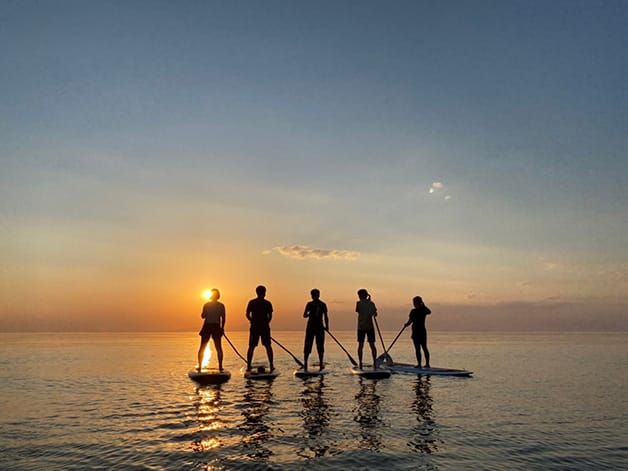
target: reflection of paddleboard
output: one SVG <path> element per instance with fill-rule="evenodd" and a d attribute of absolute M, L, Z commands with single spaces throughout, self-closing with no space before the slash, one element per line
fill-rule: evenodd
<path fill-rule="evenodd" d="M 232 374 L 228 371 L 220 371 L 216 369 L 202 369 L 200 372 L 195 369 L 188 372 L 188 377 L 197 383 L 201 385 L 206 385 L 221 384 L 227 382 L 230 378 Z"/>
<path fill-rule="evenodd" d="M 394 363 L 386 365 L 393 373 L 402 373 L 435 376 L 447 376 L 470 377 L 473 372 L 465 370 L 431 367 L 433 368 L 418 368 L 411 364 L 399 363 Z"/>
<path fill-rule="evenodd" d="M 373 369 L 368 367 L 365 369 L 361 369 L 357 367 L 352 367 L 351 370 L 352 374 L 360 376 L 367 379 L 382 379 L 389 378 L 391 374 L 390 370 L 382 368 Z"/>
<path fill-rule="evenodd" d="M 294 371 L 294 376 L 298 378 L 304 379 L 314 377 L 322 376 L 327 375 L 328 371 L 324 369 L 322 371 L 316 368 L 316 369 L 307 370 L 307 371 L 300 369 Z"/>
<path fill-rule="evenodd" d="M 279 373 L 277 369 L 271 371 L 268 366 L 264 365 L 252 365 L 251 371 L 247 371 L 245 368 L 242 369 L 244 378 L 248 379 L 271 380 L 277 377 Z"/>

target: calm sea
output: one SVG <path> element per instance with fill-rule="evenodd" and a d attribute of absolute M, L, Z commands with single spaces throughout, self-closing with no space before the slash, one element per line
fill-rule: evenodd
<path fill-rule="evenodd" d="M 303 381 L 293 377 L 294 360 L 275 348 L 280 375 L 273 383 L 245 381 L 240 373 L 241 361 L 226 347 L 226 365 L 233 373 L 231 381 L 219 387 L 197 388 L 186 376 L 194 363 L 198 337 L 195 333 L 149 334 L 114 333 L 58 334 L 0 334 L 0 469 L 267 469 L 340 468 L 351 469 L 628 469 L 628 334 L 517 334 L 431 333 L 432 365 L 474 370 L 472 379 L 395 375 L 388 380 L 370 381 L 349 375 L 347 358 L 328 338 L 328 377 Z M 274 332 L 274 336 L 297 354 L 302 350 L 302 333 Z M 395 360 L 412 362 L 413 353 L 406 335 L 391 352 Z M 337 332 L 337 336 L 354 352 L 354 332 Z M 246 333 L 231 333 L 232 341 L 244 353 Z M 384 334 L 389 342 L 395 332 Z"/>

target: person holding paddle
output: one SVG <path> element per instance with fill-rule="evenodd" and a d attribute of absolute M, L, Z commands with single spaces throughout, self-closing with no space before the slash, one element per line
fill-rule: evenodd
<path fill-rule="evenodd" d="M 358 316 L 357 323 L 358 356 L 359 368 L 362 369 L 363 348 L 365 336 L 369 344 L 371 350 L 373 361 L 373 369 L 377 369 L 376 362 L 377 353 L 375 343 L 375 332 L 373 323 L 373 319 L 377 316 L 377 309 L 375 305 L 371 300 L 370 295 L 366 289 L 361 289 L 357 292 L 359 299 L 356 304 L 356 312 Z"/>
<path fill-rule="evenodd" d="M 261 285 L 256 287 L 257 298 L 250 300 L 246 309 L 246 317 L 250 322 L 249 345 L 247 353 L 247 371 L 250 371 L 254 352 L 261 337 L 261 344 L 265 347 L 267 354 L 271 373 L 274 369 L 273 354 L 271 339 L 271 334 L 270 323 L 272 319 L 273 308 L 271 302 L 265 299 L 266 288 Z"/>
<path fill-rule="evenodd" d="M 217 354 L 218 363 L 220 372 L 223 372 L 223 352 L 221 344 L 221 338 L 224 333 L 224 327 L 226 320 L 226 313 L 224 304 L 219 302 L 220 294 L 219 290 L 215 288 L 211 290 L 211 298 L 204 306 L 200 317 L 204 319 L 204 323 L 200 332 L 201 340 L 198 355 L 198 364 L 197 371 L 201 371 L 204 353 L 207 344 L 212 337 L 214 344 Z"/>
<path fill-rule="evenodd" d="M 329 323 L 327 307 L 325 303 L 320 300 L 320 291 L 312 288 L 311 293 L 312 300 L 306 304 L 303 317 L 308 319 L 305 335 L 304 350 L 304 371 L 308 370 L 308 358 L 312 350 L 314 339 L 316 339 L 316 346 L 319 359 L 319 369 L 321 372 L 324 368 L 324 361 L 323 363 L 324 352 L 325 330 L 329 330 Z"/>
<path fill-rule="evenodd" d="M 431 314 L 431 310 L 426 306 L 420 296 L 414 296 L 413 301 L 414 309 L 411 310 L 409 314 L 409 319 L 404 326 L 404 328 L 412 324 L 412 338 L 414 345 L 417 362 L 417 368 L 421 368 L 421 347 L 425 355 L 425 368 L 430 368 L 430 355 L 427 346 L 427 333 L 425 323 L 427 315 Z"/>

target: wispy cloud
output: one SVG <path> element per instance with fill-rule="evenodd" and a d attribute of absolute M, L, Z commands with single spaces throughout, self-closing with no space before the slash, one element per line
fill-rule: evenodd
<path fill-rule="evenodd" d="M 357 259 L 360 255 L 360 253 L 356 251 L 333 249 L 326 249 L 314 248 L 302 245 L 294 245 L 290 246 L 281 246 L 275 247 L 271 250 L 264 250 L 262 254 L 269 254 L 274 251 L 284 256 L 301 260 L 306 259 L 323 259 L 346 260 L 352 261 Z"/>
<path fill-rule="evenodd" d="M 432 183 L 429 189 L 429 193 L 434 193 L 440 190 L 444 189 L 444 184 L 441 182 L 437 181 Z"/>

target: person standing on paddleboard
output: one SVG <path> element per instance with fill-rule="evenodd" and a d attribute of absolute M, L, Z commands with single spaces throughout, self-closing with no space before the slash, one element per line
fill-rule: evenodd
<path fill-rule="evenodd" d="M 412 299 L 414 307 L 409 314 L 409 319 L 405 325 L 406 327 L 412 324 L 412 338 L 414 345 L 417 362 L 417 368 L 421 368 L 421 347 L 425 355 L 425 368 L 430 368 L 430 355 L 427 346 L 427 333 L 425 324 L 426 320 L 426 316 L 431 314 L 431 310 L 426 306 L 420 296 L 417 296 Z"/>
<path fill-rule="evenodd" d="M 328 313 L 326 304 L 320 300 L 320 291 L 312 288 L 311 293 L 312 300 L 306 304 L 303 317 L 308 319 L 305 336 L 304 349 L 304 370 L 308 371 L 308 358 L 312 350 L 314 339 L 316 339 L 316 344 L 319 360 L 319 370 L 324 370 L 324 361 L 323 363 L 324 352 L 325 330 L 329 329 Z"/>
<path fill-rule="evenodd" d="M 249 344 L 247 355 L 247 371 L 250 371 L 254 352 L 261 338 L 262 345 L 266 348 L 270 369 L 272 372 L 274 369 L 273 352 L 272 348 L 270 323 L 272 319 L 273 308 L 271 302 L 265 299 L 266 288 L 261 285 L 256 287 L 257 298 L 250 300 L 246 309 L 246 316 L 250 323 Z"/>
<path fill-rule="evenodd" d="M 373 369 L 376 369 L 376 357 L 375 334 L 373 318 L 377 316 L 377 309 L 366 289 L 361 289 L 357 292 L 359 299 L 356 305 L 356 311 L 358 315 L 357 330 L 359 368 L 362 369 L 362 363 L 364 340 L 366 336 L 371 350 L 373 361 Z"/>
<path fill-rule="evenodd" d="M 219 289 L 211 289 L 211 299 L 203 306 L 201 317 L 205 320 L 200 333 L 201 341 L 198 353 L 198 365 L 197 369 L 200 373 L 201 370 L 204 352 L 207 344 L 212 337 L 214 344 L 217 354 L 219 371 L 223 372 L 223 352 L 221 344 L 221 339 L 224 332 L 224 327 L 226 320 L 226 312 L 224 304 L 219 302 L 220 294 Z"/>

